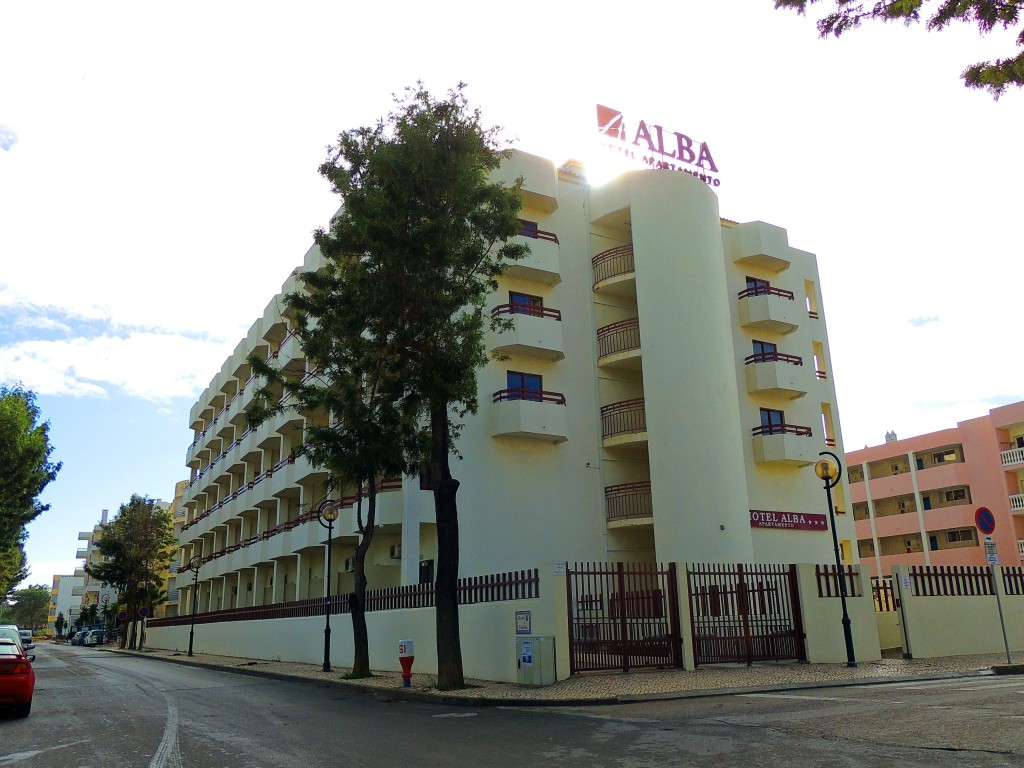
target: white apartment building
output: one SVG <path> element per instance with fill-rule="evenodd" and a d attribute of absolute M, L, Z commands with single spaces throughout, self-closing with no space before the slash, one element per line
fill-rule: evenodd
<path fill-rule="evenodd" d="M 501 167 L 503 178 L 525 177 L 522 236 L 532 254 L 509 267 L 489 301 L 492 311 L 510 318 L 514 329 L 488 337 L 489 348 L 506 359 L 491 361 L 479 374 L 479 413 L 467 417 L 451 472 L 459 480 L 460 576 L 536 567 L 547 561 L 830 562 L 833 556 L 824 491 L 811 466 L 823 449 L 843 455 L 816 257 L 789 245 L 786 230 L 761 222 L 737 223 L 721 218 L 715 193 L 694 176 L 667 170 L 631 171 L 600 187 L 589 187 L 574 163 L 559 168 L 541 157 L 517 153 Z M 257 387 L 245 358 L 253 350 L 275 358 L 295 377 L 306 375 L 307 363 L 276 296 L 205 390 L 189 414 L 195 440 L 186 450 L 190 479 L 184 491 L 181 564 L 201 555 L 198 611 L 236 608 L 324 596 L 326 532 L 311 511 L 325 496 L 325 473 L 294 454 L 303 441 L 304 417 L 287 412 L 249 431 L 242 411 Z M 415 477 L 384 480 L 378 500 L 379 526 L 367 564 L 370 588 L 431 581 L 436 547 L 432 494 Z M 356 528 L 350 507 L 335 526 L 331 592 L 349 592 Z M 848 563 L 856 557 L 846 480 L 833 491 L 839 536 Z M 281 291 L 298 289 L 297 272 L 317 269 L 321 257 L 314 247 Z M 177 587 L 191 591 L 192 572 L 182 572 Z"/>
<path fill-rule="evenodd" d="M 79 613 L 81 604 L 80 591 L 84 581 L 84 569 L 79 569 L 72 575 L 55 575 L 52 582 L 51 593 L 51 600 L 49 606 L 47 626 L 48 630 L 55 632 L 57 616 L 64 614 L 65 633 L 70 622 L 70 617 Z M 74 592 L 78 589 L 79 593 Z"/>

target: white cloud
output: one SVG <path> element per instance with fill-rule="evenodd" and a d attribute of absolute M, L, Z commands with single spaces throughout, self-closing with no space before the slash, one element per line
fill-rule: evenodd
<path fill-rule="evenodd" d="M 139 331 L 120 337 L 104 335 L 93 338 L 76 338 L 54 341 L 23 341 L 0 348 L 0 379 L 7 381 L 17 380 L 40 394 L 82 397 L 107 397 L 116 390 L 129 395 L 157 402 L 172 398 L 193 396 L 203 388 L 231 350 L 226 342 L 191 338 L 179 335 Z"/>
<path fill-rule="evenodd" d="M 6 126 L 0 124 L 0 148 L 7 151 L 17 142 L 18 138 L 15 132 Z"/>

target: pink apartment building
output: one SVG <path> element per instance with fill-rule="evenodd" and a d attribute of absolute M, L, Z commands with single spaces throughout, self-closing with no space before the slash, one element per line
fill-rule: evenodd
<path fill-rule="evenodd" d="M 887 434 L 887 443 L 846 453 L 860 561 L 869 565 L 873 576 L 890 576 L 892 565 L 987 565 L 983 536 L 975 527 L 975 511 L 986 506 L 996 518 L 994 537 L 1001 566 L 1024 565 L 1024 401 L 992 409 L 987 415 L 957 423 L 957 427 L 901 440 Z"/>

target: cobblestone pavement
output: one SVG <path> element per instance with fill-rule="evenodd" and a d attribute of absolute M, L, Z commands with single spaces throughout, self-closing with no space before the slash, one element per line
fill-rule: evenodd
<path fill-rule="evenodd" d="M 540 705 L 618 703 L 641 700 L 711 695 L 742 690 L 783 690 L 897 680 L 938 678 L 990 674 L 992 669 L 1006 663 L 1005 654 L 918 659 L 884 659 L 850 668 L 844 664 L 760 663 L 750 667 L 743 665 L 711 665 L 692 671 L 668 669 L 583 674 L 543 687 L 536 687 L 482 680 L 467 680 L 468 689 L 448 692 L 435 690 L 436 676 L 413 673 L 410 689 L 403 689 L 400 672 L 375 672 L 373 677 L 356 681 L 344 680 L 348 669 L 336 667 L 325 673 L 320 665 L 292 662 L 260 660 L 197 653 L 191 659 L 183 652 L 156 649 L 139 652 L 144 657 L 256 675 L 327 683 L 383 695 L 407 696 L 416 699 L 466 705 L 501 704 Z M 1024 653 L 1019 652 L 1012 655 L 1014 665 L 1024 665 Z M 137 653 L 108 646 L 104 649 L 122 653 Z"/>

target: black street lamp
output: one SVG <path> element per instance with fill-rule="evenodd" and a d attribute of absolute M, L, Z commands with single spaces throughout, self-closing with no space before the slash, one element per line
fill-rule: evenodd
<path fill-rule="evenodd" d="M 327 499 L 320 503 L 316 509 L 318 522 L 328 530 L 327 554 L 327 565 L 325 579 L 325 619 L 323 672 L 331 672 L 330 659 L 330 644 L 331 630 L 330 626 L 331 602 L 331 556 L 333 532 L 333 523 L 338 519 L 341 502 L 331 499 Z"/>
<path fill-rule="evenodd" d="M 191 599 L 191 623 L 189 639 L 188 656 L 193 657 L 193 651 L 194 629 L 198 592 L 198 577 L 200 568 L 202 564 L 202 559 L 199 555 L 195 555 L 189 560 L 188 567 L 194 574 L 194 584 Z"/>
<path fill-rule="evenodd" d="M 66 639 L 70 640 L 72 636 L 73 624 L 73 608 L 69 606 L 68 611 L 68 627 L 66 635 Z"/>
<path fill-rule="evenodd" d="M 842 608 L 842 622 L 847 655 L 847 663 L 849 667 L 857 667 L 852 636 L 851 623 L 847 606 L 847 594 L 845 574 L 843 572 L 832 497 L 831 489 L 840 483 L 842 472 L 842 466 L 837 456 L 833 453 L 826 451 L 821 451 L 818 456 L 829 456 L 832 460 L 825 458 L 819 460 L 814 466 L 815 474 L 823 481 L 827 499 L 829 516 L 834 547 L 834 554 Z"/>

